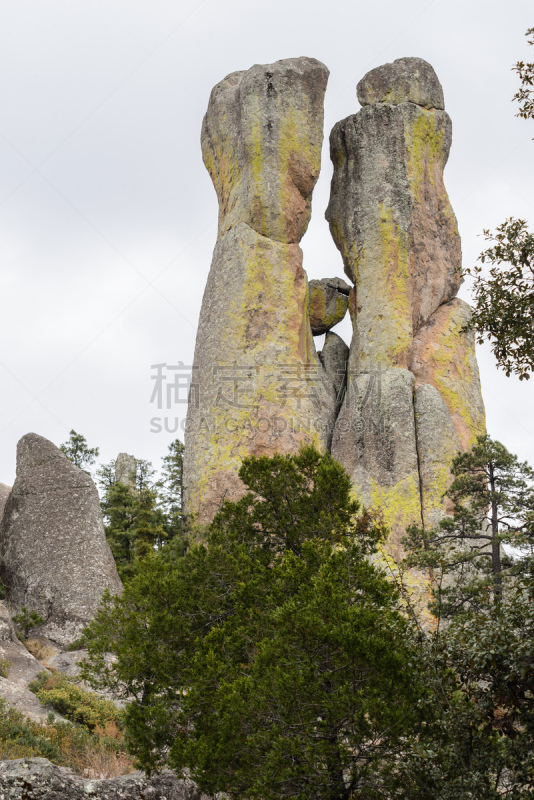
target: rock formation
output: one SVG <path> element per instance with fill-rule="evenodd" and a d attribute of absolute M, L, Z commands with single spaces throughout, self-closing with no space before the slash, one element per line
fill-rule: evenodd
<path fill-rule="evenodd" d="M 202 794 L 192 781 L 179 779 L 174 773 L 166 770 L 148 777 L 139 772 L 108 779 L 97 779 L 83 778 L 66 768 L 53 765 L 45 758 L 31 758 L 10 760 L 0 762 L 0 799 L 5 800 L 84 800 L 91 798 L 95 800 L 209 800 L 207 796 Z"/>
<path fill-rule="evenodd" d="M 136 481 L 137 461 L 134 456 L 124 453 L 119 453 L 115 461 L 115 480 L 122 483 L 130 486 L 134 489 L 136 489 Z"/>
<path fill-rule="evenodd" d="M 308 285 L 299 244 L 310 218 L 312 192 L 319 174 L 323 128 L 323 101 L 328 75 L 327 67 L 312 58 L 293 58 L 231 74 L 213 89 L 202 128 L 202 154 L 219 199 L 218 237 L 200 314 L 187 420 L 184 470 L 185 506 L 201 522 L 209 521 L 224 498 L 235 498 L 243 490 L 237 475 L 243 456 L 296 452 L 306 441 L 325 449 L 335 415 L 336 399 L 332 380 L 326 374 L 315 350 L 308 312 Z"/>
<path fill-rule="evenodd" d="M 312 334 L 317 335 L 325 334 L 343 319 L 347 311 L 350 288 L 341 278 L 314 280 L 309 282 L 309 299 L 308 310 Z"/>
<path fill-rule="evenodd" d="M 43 666 L 24 646 L 17 637 L 15 627 L 4 603 L 0 602 L 0 660 L 8 664 L 8 672 L 7 677 L 10 683 L 26 688 L 31 681 L 35 679 L 39 672 L 43 671 Z M 3 696 L 1 689 L 0 696 Z"/>
<path fill-rule="evenodd" d="M 7 499 L 12 488 L 2 483 L 0 483 L 0 522 L 3 515 L 4 510 Z"/>
<path fill-rule="evenodd" d="M 93 618 L 105 588 L 116 594 L 123 589 L 105 535 L 97 490 L 90 477 L 66 458 L 58 448 L 43 437 L 30 432 L 19 441 L 17 451 L 17 474 L 15 483 L 7 501 L 0 529 L 0 576 L 6 588 L 6 603 L 15 614 L 24 607 L 39 614 L 46 622 L 36 631 L 63 647 L 78 638 L 84 626 Z"/>
<path fill-rule="evenodd" d="M 442 495 L 449 482 L 448 464 L 459 449 L 468 447 L 486 427 L 473 336 L 463 330 L 470 317 L 469 306 L 455 298 L 461 282 L 461 245 L 456 220 L 442 180 L 451 143 L 452 126 L 444 107 L 442 88 L 432 67 L 422 59 L 404 58 L 370 71 L 356 87 L 362 110 L 335 125 L 330 140 L 334 173 L 327 217 L 347 274 L 355 285 L 348 304 L 353 326 L 346 395 L 333 433 L 332 454 L 348 468 L 356 488 L 366 504 L 382 507 L 391 526 L 400 533 L 408 522 L 434 524 L 443 513 Z"/>
<path fill-rule="evenodd" d="M 229 75 L 212 92 L 202 131 L 203 156 L 220 200 L 218 239 L 200 316 L 187 423 L 184 471 L 186 511 L 208 522 L 223 499 L 240 494 L 237 472 L 243 456 L 293 452 L 305 441 L 327 449 L 346 467 L 364 504 L 382 508 L 393 531 L 391 551 L 398 552 L 400 535 L 411 521 L 433 526 L 444 513 L 443 494 L 450 480 L 449 465 L 457 450 L 468 448 L 486 427 L 473 336 L 465 327 L 471 317 L 469 307 L 456 297 L 461 281 L 461 245 L 456 221 L 442 178 L 452 139 L 451 121 L 444 109 L 443 90 L 431 65 L 418 58 L 404 58 L 370 71 L 356 87 L 362 110 L 335 125 L 330 139 L 334 170 L 327 219 L 353 289 L 339 278 L 306 281 L 299 243 L 309 221 L 311 193 L 319 172 L 323 98 L 328 70 L 318 62 L 302 57 Z M 332 330 L 348 310 L 354 327 L 350 350 Z M 327 334 L 322 351 L 317 355 L 311 335 Z"/>

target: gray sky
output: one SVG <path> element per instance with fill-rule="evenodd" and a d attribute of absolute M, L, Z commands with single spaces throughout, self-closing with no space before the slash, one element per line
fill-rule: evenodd
<path fill-rule="evenodd" d="M 534 60 L 523 33 L 534 24 L 532 0 L 377 0 L 373 3 L 344 0 L 270 0 L 269 4 L 240 0 L 48 0 L 0 1 L 0 237 L 3 295 L 0 367 L 0 482 L 14 481 L 16 442 L 30 430 L 61 444 L 72 428 L 85 435 L 106 462 L 123 450 L 158 463 L 175 434 L 150 432 L 152 416 L 185 417 L 185 405 L 159 411 L 151 403 L 151 363 L 191 363 L 197 320 L 216 235 L 217 199 L 201 159 L 199 140 L 201 122 L 212 86 L 232 71 L 301 54 L 321 59 L 332 72 L 326 97 L 324 166 L 314 195 L 312 222 L 303 242 L 307 274 L 314 279 L 344 274 L 324 218 L 331 173 L 327 141 L 334 122 L 358 110 L 355 84 L 370 68 L 402 56 L 419 56 L 431 62 L 443 84 L 447 109 L 453 119 L 453 144 L 445 179 L 462 235 L 464 264 L 473 264 L 484 243 L 479 234 L 512 215 L 526 218 L 534 227 L 534 124 L 516 118 L 511 99 L 519 84 L 510 67 L 519 59 Z M 490 433 L 534 464 L 534 380 L 522 383 L 497 371 L 490 349 L 481 348 L 479 358 Z M 349 322 L 343 322 L 339 332 L 349 341 Z"/>

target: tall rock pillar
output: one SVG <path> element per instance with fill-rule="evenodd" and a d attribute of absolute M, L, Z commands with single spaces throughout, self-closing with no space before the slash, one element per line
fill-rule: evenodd
<path fill-rule="evenodd" d="M 461 282 L 461 244 L 456 221 L 442 178 L 452 139 L 451 121 L 444 109 L 443 90 L 431 65 L 419 58 L 404 58 L 370 71 L 356 87 L 362 110 L 335 125 L 330 140 L 334 172 L 327 218 L 346 271 L 354 284 L 349 303 L 353 326 L 346 395 L 333 434 L 332 454 L 347 467 L 365 504 L 381 507 L 393 531 L 391 550 L 398 549 L 399 537 L 408 522 L 434 524 L 443 512 L 442 494 L 449 482 L 448 466 L 456 451 L 468 447 L 476 435 L 486 429 L 473 337 L 462 329 L 469 318 L 469 306 L 455 298 Z"/>
<path fill-rule="evenodd" d="M 224 499 L 234 499 L 243 491 L 237 473 L 245 455 L 271 455 L 277 452 L 294 453 L 306 441 L 325 449 L 336 409 L 335 390 L 316 353 L 309 320 L 307 283 L 299 243 L 309 224 L 312 191 L 319 175 L 323 127 L 323 102 L 328 76 L 327 67 L 312 58 L 295 58 L 231 74 L 213 89 L 202 128 L 202 154 L 219 199 L 218 236 L 199 320 L 187 420 L 184 471 L 185 509 L 201 523 L 210 520 Z"/>

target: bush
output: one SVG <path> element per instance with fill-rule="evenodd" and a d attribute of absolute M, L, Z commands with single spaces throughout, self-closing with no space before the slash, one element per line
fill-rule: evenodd
<path fill-rule="evenodd" d="M 106 730 L 96 734 L 90 734 L 83 726 L 50 721 L 46 724 L 34 722 L 25 719 L 21 712 L 8 707 L 4 701 L 0 699 L 0 760 L 37 757 L 43 757 L 59 765 L 68 767 L 91 778 L 107 778 L 133 771 L 134 765 L 127 753 L 121 736 L 113 736 L 114 731 L 108 726 Z"/>
<path fill-rule="evenodd" d="M 72 722 L 83 726 L 92 733 L 98 728 L 104 731 L 112 723 L 120 730 L 122 722 L 122 712 L 116 707 L 114 703 L 84 689 L 71 679 L 64 675 L 56 674 L 50 675 L 44 672 L 39 674 L 37 678 L 29 687 L 44 705 L 49 705 L 65 718 Z"/>

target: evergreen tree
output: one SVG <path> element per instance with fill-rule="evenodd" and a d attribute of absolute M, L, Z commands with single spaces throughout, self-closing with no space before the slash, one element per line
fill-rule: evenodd
<path fill-rule="evenodd" d="M 160 506 L 157 489 L 150 481 L 154 471 L 149 461 L 137 461 L 136 488 L 115 480 L 114 462 L 99 468 L 100 484 L 103 491 L 101 505 L 104 516 L 106 535 L 122 581 L 129 580 L 136 572 L 139 562 L 155 549 L 160 548 L 168 537 L 165 528 L 165 516 Z"/>
<path fill-rule="evenodd" d="M 91 467 L 95 462 L 99 454 L 99 448 L 89 448 L 86 440 L 84 436 L 71 429 L 68 441 L 60 445 L 60 450 L 78 467 L 88 474 L 92 474 L 87 467 Z"/>
<path fill-rule="evenodd" d="M 177 438 L 169 446 L 167 455 L 163 457 L 162 477 L 157 484 L 159 490 L 161 506 L 165 515 L 165 520 L 164 524 L 166 533 L 169 540 L 177 536 L 183 537 L 184 533 L 183 498 L 183 468 L 184 444 Z"/>
<path fill-rule="evenodd" d="M 533 542 L 534 486 L 534 472 L 526 463 L 522 463 L 501 444 L 487 436 L 479 436 L 472 450 L 455 456 L 451 468 L 453 482 L 445 495 L 453 502 L 453 515 L 443 519 L 435 529 L 427 531 L 417 526 L 412 526 L 405 541 L 410 551 L 410 563 L 423 567 L 430 567 L 434 572 L 436 593 L 433 609 L 438 616 L 448 617 L 471 606 L 478 608 L 484 607 L 489 601 L 500 602 L 505 587 L 525 562 L 507 556 L 503 550 L 503 543 L 520 549 L 530 548 Z"/>
<path fill-rule="evenodd" d="M 530 800 L 534 795 L 534 604 L 534 573 L 531 559 L 526 558 L 520 573 L 500 603 L 454 617 L 450 625 L 425 637 L 427 693 L 420 704 L 424 724 L 405 741 L 406 746 L 401 759 L 383 764 L 384 799 L 401 800 Z"/>
<path fill-rule="evenodd" d="M 306 448 L 297 455 L 245 460 L 239 475 L 251 491 L 238 503 L 226 503 L 212 524 L 207 544 L 194 544 L 183 557 L 168 561 L 155 554 L 146 559 L 120 598 L 108 598 L 85 634 L 90 656 L 84 675 L 97 687 L 105 687 L 135 698 L 126 708 L 127 735 L 141 766 L 151 769 L 163 763 L 191 775 L 206 792 L 224 791 L 233 797 L 337 799 L 375 796 L 381 789 L 380 762 L 399 757 L 405 737 L 419 719 L 418 702 L 424 693 L 420 683 L 415 632 L 401 611 L 395 588 L 369 559 L 385 531 L 351 499 L 350 477 L 331 457 Z M 105 659 L 106 651 L 117 656 L 112 668 Z"/>

